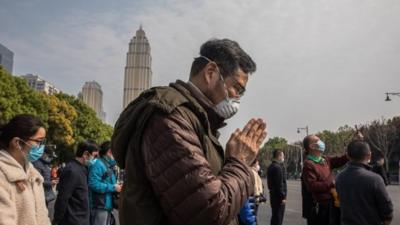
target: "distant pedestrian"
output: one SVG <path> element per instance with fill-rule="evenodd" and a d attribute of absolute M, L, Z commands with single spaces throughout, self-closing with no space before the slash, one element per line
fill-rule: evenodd
<path fill-rule="evenodd" d="M 255 160 L 251 167 L 253 173 L 254 181 L 255 179 L 254 191 L 254 195 L 251 196 L 245 203 L 245 204 L 240 211 L 239 219 L 240 217 L 239 224 L 242 225 L 257 225 L 258 223 L 258 213 L 259 205 L 266 202 L 266 199 L 264 193 L 264 189 L 263 185 L 262 180 L 259 174 L 260 168 L 258 161 L 259 160 Z"/>
<path fill-rule="evenodd" d="M 38 118 L 31 115 L 24 114 L 15 116 L 10 122 L 0 127 L 0 223 L 2 225 L 50 225 L 50 221 L 45 203 L 45 198 L 43 186 L 43 178 L 37 170 L 33 166 L 31 162 L 37 160 L 43 154 L 46 134 L 43 123 Z"/>
<path fill-rule="evenodd" d="M 310 204 L 312 201 L 311 210 L 303 209 L 308 211 L 306 217 L 308 225 L 333 225 L 339 220 L 339 216 L 334 204 L 333 194 L 335 193 L 335 189 L 334 176 L 332 172 L 333 169 L 341 167 L 348 161 L 346 154 L 340 157 L 326 157 L 322 155 L 325 150 L 325 144 L 317 135 L 309 135 L 304 138 L 303 143 L 304 147 L 307 152 L 307 156 L 304 165 L 302 175 L 302 181 L 306 190 L 303 190 L 303 197 L 309 196 L 310 193 L 313 200 L 307 199 Z"/>
<path fill-rule="evenodd" d="M 47 207 L 51 201 L 52 202 L 56 200 L 56 196 L 53 190 L 54 185 L 56 185 L 57 181 L 58 180 L 51 179 L 51 171 L 50 167 L 51 163 L 54 158 L 54 150 L 51 146 L 46 146 L 43 155 L 37 160 L 33 162 L 34 166 L 43 177 L 44 178 L 44 182 L 43 182 L 45 197 Z"/>
<path fill-rule="evenodd" d="M 286 170 L 283 163 L 284 161 L 284 154 L 282 150 L 274 150 L 273 155 L 273 159 L 271 164 L 268 168 L 267 173 L 267 177 L 268 187 L 270 194 L 270 202 L 272 214 L 270 225 L 281 225 L 283 221 L 284 215 L 287 196 L 287 183 Z"/>
<path fill-rule="evenodd" d="M 54 180 L 58 180 L 59 176 L 58 177 L 58 172 L 59 166 L 57 165 L 53 165 L 51 168 L 51 179 Z"/>
<path fill-rule="evenodd" d="M 384 181 L 385 185 L 387 186 L 389 184 L 389 180 L 387 176 L 386 169 L 385 171 L 384 165 L 385 161 L 383 156 L 378 154 L 376 157 L 376 161 L 375 162 L 372 166 L 372 171 L 380 175 Z"/>
<path fill-rule="evenodd" d="M 254 191 L 255 201 L 257 204 L 257 210 L 259 205 L 260 204 L 265 203 L 267 200 L 265 196 L 264 187 L 262 179 L 260 175 L 261 171 L 261 169 L 258 160 L 256 160 L 251 167 L 254 176 L 255 182 L 255 187 Z"/>
<path fill-rule="evenodd" d="M 57 185 L 58 194 L 55 205 L 55 209 L 53 224 L 62 225 L 90 225 L 89 193 L 88 190 L 88 171 L 87 167 L 93 159 L 92 152 L 94 151 L 98 151 L 98 146 L 91 142 L 86 141 L 79 144 L 74 159 L 65 166 L 62 170 L 58 186 Z"/>
<path fill-rule="evenodd" d="M 89 160 L 87 165 L 89 169 L 92 165 L 94 165 L 97 160 L 99 156 L 99 154 L 100 148 L 96 148 L 98 149 L 93 150 L 90 155 L 91 155 L 91 160 Z M 87 140 L 88 144 L 97 145 L 96 142 L 95 142 L 91 140 Z"/>
<path fill-rule="evenodd" d="M 102 144 L 99 152 L 99 156 L 95 163 L 90 167 L 89 172 L 89 185 L 91 196 L 91 209 L 92 225 L 108 225 L 115 224 L 115 220 L 112 211 L 114 208 L 114 204 L 118 204 L 114 201 L 113 197 L 115 193 L 119 193 L 121 190 L 121 185 L 117 183 L 116 170 L 116 162 L 113 157 L 111 150 L 111 143 L 108 141 Z"/>
<path fill-rule="evenodd" d="M 341 219 L 341 225 L 389 225 L 393 217 L 393 205 L 386 189 L 383 179 L 378 174 L 371 172 L 371 168 L 368 164 L 371 158 L 371 152 L 368 144 L 363 141 L 354 141 L 349 144 L 347 151 L 350 161 L 348 165 L 336 178 L 336 185 L 340 200 L 340 205 L 342 214 Z"/>

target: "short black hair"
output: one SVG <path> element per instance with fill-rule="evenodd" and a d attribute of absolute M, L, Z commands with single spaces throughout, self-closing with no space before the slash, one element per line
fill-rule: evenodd
<path fill-rule="evenodd" d="M 358 140 L 354 140 L 348 145 L 347 152 L 348 156 L 353 160 L 357 161 L 361 161 L 362 160 L 371 152 L 370 149 L 369 145 L 367 142 Z"/>
<path fill-rule="evenodd" d="M 276 159 L 279 155 L 280 154 L 284 152 L 280 149 L 275 149 L 273 152 L 273 158 Z"/>
<path fill-rule="evenodd" d="M 55 152 L 55 145 L 46 145 L 44 150 L 44 154 L 45 153 L 49 155 L 53 156 L 53 155 Z"/>
<path fill-rule="evenodd" d="M 307 153 L 309 149 L 310 151 L 310 146 L 312 139 L 313 135 L 307 135 L 303 140 L 303 146 L 306 151 Z"/>
<path fill-rule="evenodd" d="M 78 157 L 82 157 L 84 152 L 87 151 L 91 154 L 93 153 L 91 152 L 99 151 L 99 148 L 95 142 L 87 140 L 88 141 L 84 141 L 78 144 L 77 150 L 75 155 Z"/>
<path fill-rule="evenodd" d="M 240 68 L 246 73 L 250 74 L 256 72 L 256 63 L 252 59 L 240 46 L 237 42 L 227 39 L 211 39 L 203 44 L 200 48 L 200 56 L 203 56 L 213 61 L 217 64 L 219 68 L 221 73 L 224 77 L 229 76 L 234 74 L 234 72 Z M 197 74 L 207 65 L 208 61 L 202 57 L 198 57 L 193 61 L 191 69 L 190 76 L 193 76 Z"/>
<path fill-rule="evenodd" d="M 384 159 L 384 156 L 382 152 L 380 151 L 375 151 L 374 153 L 374 157 L 375 161 L 380 161 L 378 160 Z"/>
<path fill-rule="evenodd" d="M 104 156 L 111 147 L 111 141 L 106 141 L 102 143 L 100 147 L 99 155 L 102 156 Z"/>
<path fill-rule="evenodd" d="M 44 128 L 43 122 L 37 117 L 33 115 L 29 114 L 20 114 L 12 118 L 9 122 L 5 124 L 0 126 L 0 143 L 2 147 L 9 148 L 9 143 L 14 137 L 18 137 L 23 140 L 27 140 L 34 135 L 40 128 Z"/>

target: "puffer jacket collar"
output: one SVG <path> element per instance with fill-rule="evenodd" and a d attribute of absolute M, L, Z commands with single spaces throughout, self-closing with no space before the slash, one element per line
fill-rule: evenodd
<path fill-rule="evenodd" d="M 27 170 L 25 171 L 21 165 L 6 151 L 4 150 L 0 150 L 0 171 L 2 171 L 9 182 L 11 183 L 19 181 L 28 181 L 33 182 L 31 181 L 43 182 L 43 178 L 30 162 L 27 163 Z"/>
<path fill-rule="evenodd" d="M 216 137 L 220 136 L 217 130 L 227 125 L 224 121 L 224 118 L 218 115 L 214 109 L 212 103 L 207 99 L 205 95 L 198 90 L 193 84 L 186 83 L 180 80 L 178 80 L 174 83 L 170 84 L 170 86 L 175 88 L 180 91 L 180 93 L 188 97 L 188 95 L 193 96 L 205 111 L 207 115 L 210 125 L 211 130 Z"/>

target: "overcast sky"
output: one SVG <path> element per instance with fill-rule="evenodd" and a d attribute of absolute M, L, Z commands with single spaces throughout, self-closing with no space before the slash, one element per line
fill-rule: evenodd
<path fill-rule="evenodd" d="M 393 102 L 385 102 L 385 91 L 400 91 L 400 1 L 396 0 L 251 0 L 192 0 L 137 1 L 121 0 L 117 1 L 101 0 L 94 1 L 60 0 L 0 0 L 0 42 L 14 52 L 14 74 L 22 75 L 28 73 L 39 74 L 64 92 L 76 95 L 86 81 L 96 80 L 103 88 L 105 109 L 109 123 L 113 124 L 121 111 L 124 70 L 128 44 L 141 23 L 151 44 L 153 63 L 153 85 L 165 85 L 177 79 L 187 80 L 191 62 L 198 54 L 200 44 L 211 38 L 230 38 L 236 40 L 256 61 L 258 69 L 251 77 L 239 112 L 222 131 L 224 140 L 237 127 L 242 127 L 250 117 L 263 117 L 268 123 L 269 137 L 282 136 L 293 142 L 303 137 L 295 132 L 297 127 L 309 126 L 312 133 L 326 129 L 335 130 L 346 123 L 351 126 L 383 117 L 390 118 L 400 113 L 400 97 L 393 97 Z"/>

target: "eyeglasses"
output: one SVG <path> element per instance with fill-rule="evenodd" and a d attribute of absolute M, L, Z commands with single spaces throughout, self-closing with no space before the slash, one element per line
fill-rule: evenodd
<path fill-rule="evenodd" d="M 29 138 L 28 140 L 36 142 L 38 145 L 45 145 L 46 143 L 46 139 L 45 138 L 41 140 L 35 139 L 33 139 Z"/>
<path fill-rule="evenodd" d="M 233 83 L 234 83 L 232 87 L 234 88 L 237 94 L 241 97 L 243 96 L 246 90 L 244 86 L 239 83 L 239 81 L 232 76 Z M 222 75 L 219 71 L 219 70 L 218 68 L 218 72 L 223 83 L 226 89 L 226 84 L 225 80 Z"/>
<path fill-rule="evenodd" d="M 234 83 L 233 87 L 240 97 L 242 97 L 246 91 L 246 88 L 242 85 L 241 85 L 238 80 L 233 77 L 232 76 L 232 81 L 233 79 Z"/>

